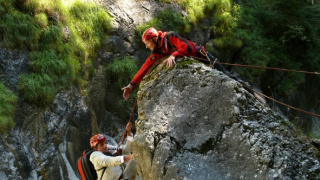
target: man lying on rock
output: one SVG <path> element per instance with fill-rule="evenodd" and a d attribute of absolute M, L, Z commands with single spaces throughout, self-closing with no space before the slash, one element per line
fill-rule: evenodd
<path fill-rule="evenodd" d="M 132 124 L 129 122 L 126 126 L 127 137 L 127 141 L 125 146 L 123 149 L 121 154 L 128 154 L 126 155 L 121 155 L 115 156 L 109 151 L 105 136 L 101 134 L 97 134 L 91 137 L 90 142 L 90 146 L 95 151 L 91 153 L 90 159 L 97 173 L 99 180 L 110 180 L 135 179 L 137 172 L 136 173 L 135 163 L 131 160 L 133 157 L 133 155 L 129 153 L 131 152 L 131 143 L 133 140 L 133 135 L 131 131 Z M 129 163 L 125 166 L 125 163 Z"/>
<path fill-rule="evenodd" d="M 146 47 L 152 51 L 152 54 L 147 58 L 145 62 L 128 85 L 122 88 L 123 92 L 123 99 L 128 100 L 132 88 L 136 86 L 143 78 L 146 74 L 151 66 L 159 59 L 165 56 L 169 56 L 164 62 L 166 63 L 166 67 L 168 68 L 172 67 L 175 62 L 175 58 L 187 56 L 202 58 L 207 58 L 211 61 L 216 61 L 217 59 L 215 57 L 205 50 L 203 46 L 197 46 L 192 42 L 180 36 L 174 32 L 164 32 L 158 31 L 154 28 L 151 27 L 144 32 L 142 36 L 142 40 Z M 242 84 L 245 84 L 242 80 L 234 76 L 229 72 L 220 64 L 214 63 L 214 68 L 224 73 Z M 259 101 L 265 104 L 265 100 L 258 95 L 250 89 L 244 87 L 247 91 L 254 95 Z"/>

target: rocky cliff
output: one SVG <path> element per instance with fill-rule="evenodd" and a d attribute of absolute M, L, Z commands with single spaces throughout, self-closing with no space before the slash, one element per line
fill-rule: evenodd
<path fill-rule="evenodd" d="M 168 179 L 280 179 L 320 179 L 320 173 L 319 160 L 317 156 L 319 152 L 291 126 L 287 119 L 276 113 L 270 108 L 260 104 L 253 96 L 241 87 L 237 82 L 218 71 L 208 67 L 191 59 L 180 59 L 174 68 L 166 69 L 163 63 L 143 79 L 138 94 L 138 108 L 139 115 L 136 125 L 137 131 L 134 146 L 134 155 L 140 177 L 145 180 Z"/>
<path fill-rule="evenodd" d="M 7 88 L 18 95 L 18 101 L 14 117 L 15 125 L 8 134 L 0 134 L 0 180 L 12 179 L 16 180 L 25 179 L 69 179 L 73 180 L 77 178 L 76 162 L 82 151 L 89 148 L 88 141 L 91 135 L 99 132 L 108 134 L 114 137 L 123 130 L 131 112 L 131 108 L 115 102 L 120 100 L 114 95 L 114 91 L 121 91 L 118 89 L 115 90 L 108 86 L 106 79 L 106 73 L 105 69 L 108 63 L 115 58 L 122 58 L 125 56 L 135 56 L 145 60 L 149 52 L 138 47 L 135 40 L 135 30 L 138 25 L 151 19 L 153 14 L 158 10 L 170 7 L 175 8 L 179 7 L 174 4 L 160 4 L 154 1 L 125 1 L 103 0 L 91 0 L 106 8 L 113 17 L 113 30 L 103 42 L 103 46 L 99 52 L 96 59 L 92 59 L 95 67 L 95 75 L 90 79 L 87 89 L 87 94 L 80 93 L 78 87 L 72 86 L 56 95 L 55 100 L 47 107 L 41 107 L 25 102 L 21 95 L 17 90 L 16 86 L 20 75 L 29 71 L 28 49 L 16 50 L 0 47 L 0 80 Z"/>
<path fill-rule="evenodd" d="M 140 87 L 139 96 L 136 142 L 135 158 L 141 179 L 252 179 L 319 179 L 319 167 L 314 148 L 307 140 L 300 138 L 287 120 L 267 107 L 261 105 L 235 82 L 222 74 L 203 65 L 187 60 L 180 63 L 173 69 L 165 69 L 160 65 L 156 70 L 146 77 Z M 180 7 L 173 3 L 163 4 L 156 1 L 92 0 L 104 6 L 113 17 L 113 29 L 103 44 L 97 58 L 93 60 L 95 68 L 95 75 L 91 78 L 87 88 L 88 94 L 81 94 L 78 88 L 73 86 L 59 93 L 52 104 L 45 108 L 26 103 L 16 89 L 16 85 L 20 75 L 29 70 L 28 50 L 16 50 L 0 48 L 0 80 L 9 89 L 18 94 L 18 103 L 14 118 L 15 126 L 9 133 L 0 137 L 0 179 L 12 179 L 16 180 L 25 179 L 77 179 L 75 162 L 83 150 L 88 148 L 88 140 L 93 133 L 100 132 L 113 136 L 122 131 L 131 111 L 131 107 L 119 106 L 113 102 L 118 101 L 111 90 L 106 81 L 105 68 L 111 60 L 125 56 L 133 56 L 143 60 L 150 53 L 138 46 L 135 40 L 135 28 L 142 23 L 149 21 L 158 11 L 166 8 L 181 11 Z M 195 42 L 205 44 L 209 39 L 210 35 L 208 30 L 200 25 L 191 31 L 188 38 Z"/>

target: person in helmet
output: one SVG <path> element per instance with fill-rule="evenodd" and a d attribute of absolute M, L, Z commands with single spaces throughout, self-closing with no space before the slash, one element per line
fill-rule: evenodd
<path fill-rule="evenodd" d="M 134 87 L 141 81 L 148 70 L 153 64 L 155 62 L 159 59 L 165 56 L 170 56 L 165 60 L 167 67 L 171 67 L 175 62 L 175 58 L 180 57 L 192 55 L 190 56 L 196 56 L 196 52 L 197 53 L 195 44 L 188 40 L 181 37 L 175 32 L 164 32 L 158 31 L 154 28 L 151 27 L 144 32 L 142 36 L 142 41 L 148 49 L 152 50 L 152 54 L 150 55 L 131 81 L 128 86 L 122 88 L 123 92 L 123 99 L 128 100 L 132 88 Z"/>
<path fill-rule="evenodd" d="M 106 142 L 106 138 L 104 135 L 100 134 L 93 135 L 90 139 L 90 145 L 94 152 L 90 155 L 90 159 L 97 173 L 99 180 L 108 180 L 131 179 L 135 179 L 137 173 L 136 171 L 134 162 L 131 160 L 134 155 L 130 154 L 131 150 L 131 143 L 133 140 L 133 135 L 131 131 L 132 124 L 129 122 L 126 127 L 127 137 L 127 141 L 125 146 L 122 151 L 122 153 L 127 155 L 119 155 L 115 156 L 109 151 L 108 146 Z M 125 169 L 124 167 L 124 163 L 129 163 Z"/>
<path fill-rule="evenodd" d="M 144 32 L 142 36 L 142 42 L 145 44 L 146 48 L 151 50 L 152 54 L 147 58 L 145 62 L 136 74 L 128 85 L 122 88 L 123 92 L 123 99 L 128 100 L 132 89 L 140 82 L 153 64 L 155 62 L 159 59 L 165 56 L 170 56 L 164 61 L 167 68 L 172 67 L 175 63 L 175 59 L 179 57 L 189 56 L 194 57 L 207 58 L 211 61 L 216 61 L 216 63 L 218 59 L 205 50 L 203 46 L 196 46 L 196 44 L 180 36 L 174 32 L 165 32 L 159 31 L 152 27 Z M 221 71 L 230 77 L 243 84 L 244 82 L 240 79 L 229 72 L 220 64 L 215 63 L 213 67 L 220 71 Z M 260 101 L 265 104 L 265 101 L 259 96 L 251 90 L 245 87 L 244 87 L 247 91 L 251 93 Z"/>

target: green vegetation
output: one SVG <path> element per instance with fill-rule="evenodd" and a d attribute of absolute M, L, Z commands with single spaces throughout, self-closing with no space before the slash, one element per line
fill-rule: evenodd
<path fill-rule="evenodd" d="M 183 7 L 184 7 L 188 15 L 188 19 L 191 23 L 196 24 L 198 21 L 203 19 L 206 15 L 206 11 L 207 7 L 213 7 L 216 2 L 217 1 L 209 0 L 175 0 L 173 1 L 179 4 Z M 165 0 L 161 0 L 159 1 L 166 2 L 170 2 L 172 1 Z"/>
<path fill-rule="evenodd" d="M 146 29 L 151 26 L 163 30 L 173 30 L 184 36 L 192 26 L 197 26 L 205 18 L 211 19 L 211 24 L 207 27 L 202 28 L 210 28 L 213 41 L 206 45 L 207 50 L 214 53 L 215 48 L 221 54 L 237 54 L 237 63 L 261 66 L 266 66 L 290 69 L 314 71 L 319 71 L 320 67 L 320 54 L 318 50 L 320 47 L 320 6 L 318 0 L 313 4 L 309 1 L 292 0 L 294 1 L 284 0 L 258 1 L 250 0 L 237 4 L 230 0 L 176 0 L 175 2 L 182 6 L 187 15 L 178 14 L 174 14 L 168 10 L 161 12 L 149 22 L 140 26 L 137 31 L 139 35 Z M 267 82 L 272 87 L 280 83 L 282 88 L 277 90 L 279 95 L 290 98 L 293 93 L 297 91 L 299 86 L 304 86 L 307 77 L 303 74 L 293 73 L 274 72 L 271 74 L 265 70 L 248 68 L 233 68 L 239 73 L 248 80 L 251 84 L 258 84 L 262 81 Z M 230 59 L 219 59 L 223 61 L 230 61 Z M 166 0 L 162 0 L 159 2 L 171 2 Z"/>
<path fill-rule="evenodd" d="M 241 50 L 240 56 L 243 63 L 264 66 L 276 67 L 290 69 L 316 71 L 320 68 L 319 63 L 314 63 L 319 61 L 320 57 L 318 50 L 320 46 L 320 34 L 319 23 L 320 21 L 319 4 L 315 5 L 308 4 L 308 1 L 301 1 L 297 0 L 289 1 L 284 0 L 280 1 L 272 0 L 274 1 L 248 1 L 242 9 L 241 16 L 236 31 L 239 36 L 245 45 Z M 305 83 L 305 75 L 296 73 L 288 73 L 276 72 L 271 74 L 261 70 L 245 69 L 238 69 L 240 73 L 247 76 L 252 82 L 257 82 L 261 81 L 261 77 L 268 79 L 269 83 L 273 85 L 281 81 L 282 86 L 280 90 L 284 96 L 291 96 L 290 92 L 295 92 L 299 86 Z"/>
<path fill-rule="evenodd" d="M 190 28 L 193 26 L 197 26 L 197 23 L 201 23 L 204 18 L 210 18 L 212 22 L 210 27 L 202 27 L 205 28 L 210 28 L 215 36 L 214 40 L 214 44 L 217 48 L 234 49 L 238 49 L 242 47 L 243 43 L 237 36 L 235 29 L 238 26 L 237 23 L 240 17 L 241 9 L 239 5 L 232 6 L 232 2 L 229 0 L 176 0 L 175 2 L 181 5 L 187 13 L 186 17 L 179 13 L 174 13 L 168 9 L 159 12 L 157 16 L 147 23 L 143 24 L 137 28 L 137 34 L 141 36 L 144 30 L 152 26 L 157 29 L 174 31 L 180 33 L 178 34 L 184 35 L 189 32 Z M 171 2 L 166 0 L 162 0 L 162 2 Z"/>
<path fill-rule="evenodd" d="M 37 48 L 39 37 L 40 39 L 40 28 L 37 23 L 35 19 L 29 15 L 21 13 L 22 12 L 14 12 L 11 14 L 4 14 L 1 19 L 0 26 L 0 32 L 2 35 L 2 44 L 7 47 L 14 47 L 21 48 L 25 45 L 28 49 L 32 50 Z"/>
<path fill-rule="evenodd" d="M 100 46 L 100 42 L 104 39 L 109 30 L 112 28 L 110 23 L 111 19 L 110 15 L 103 9 L 98 6 L 91 3 L 78 1 L 44 0 L 11 0 L 0 2 L 0 42 L 2 46 L 10 48 L 26 48 L 30 51 L 29 56 L 31 72 L 22 75 L 17 86 L 27 101 L 41 105 L 45 105 L 51 102 L 57 93 L 61 90 L 72 84 L 77 84 L 83 93 L 89 76 L 93 73 L 93 69 L 91 60 L 94 56 L 96 51 Z"/>
<path fill-rule="evenodd" d="M 14 113 L 17 100 L 17 98 L 15 94 L 10 91 L 1 83 L 0 84 L 0 133 L 4 133 L 8 131 L 10 128 L 14 126 L 13 115 Z"/>
<path fill-rule="evenodd" d="M 192 27 L 201 25 L 203 29 L 210 30 L 212 41 L 205 46 L 212 54 L 217 49 L 219 54 L 228 57 L 236 57 L 237 63 L 319 72 L 320 66 L 320 9 L 319 0 L 314 2 L 297 0 L 265 0 L 259 1 L 251 0 L 241 1 L 237 4 L 230 0 L 173 0 L 181 6 L 186 14 L 180 13 L 174 13 L 168 9 L 161 11 L 148 22 L 138 27 L 136 31 L 138 35 L 137 39 L 140 43 L 142 31 L 152 26 L 163 31 L 175 31 L 183 36 L 187 35 Z M 70 85 L 77 85 L 83 92 L 89 78 L 93 73 L 92 60 L 101 43 L 111 28 L 111 18 L 105 10 L 93 4 L 76 0 L 0 0 L 0 44 L 6 48 L 29 49 L 30 71 L 20 76 L 18 87 L 26 101 L 40 105 L 47 105 L 52 101 L 57 93 Z M 311 77 L 296 73 L 272 72 L 260 69 L 242 68 L 233 68 L 251 83 L 257 84 L 264 82 L 261 86 L 263 91 L 269 92 L 269 86 L 276 92 L 277 96 L 290 98 L 301 87 L 307 88 L 308 83 L 315 76 Z M 129 57 L 121 60 L 114 60 L 107 68 L 109 83 L 119 89 L 131 79 L 137 70 L 135 63 Z M 211 20 L 204 27 L 201 23 L 205 18 Z M 11 115 L 4 115 L 0 114 L 1 117 L 11 117 Z M 320 82 L 318 76 L 313 82 Z M 158 0 L 162 2 L 172 2 L 168 0 Z M 219 59 L 223 61 L 232 61 L 229 59 Z M 319 86 L 314 85 L 314 90 Z M 7 92 L 1 94 L 11 94 Z"/>
<path fill-rule="evenodd" d="M 163 11 L 161 11 L 159 12 L 157 18 L 153 18 L 149 21 L 146 23 L 141 25 L 136 29 L 136 33 L 139 40 L 141 39 L 141 35 L 142 35 L 144 31 L 150 27 L 153 27 L 160 30 L 164 30 L 167 29 L 171 31 L 174 31 L 182 33 L 188 32 L 190 29 L 190 24 L 187 18 L 182 17 L 182 14 L 177 13 L 173 13 L 171 10 L 167 9 Z M 143 44 L 140 40 L 141 45 L 143 45 Z"/>
<path fill-rule="evenodd" d="M 129 57 L 127 57 L 120 60 L 116 59 L 114 59 L 106 68 L 108 83 L 112 88 L 112 89 L 116 89 L 116 94 L 120 96 L 122 96 L 122 91 L 119 90 L 130 81 L 138 70 L 138 66 L 136 65 L 134 60 Z M 132 92 L 131 93 L 129 101 L 132 103 L 134 102 L 138 88 L 134 88 Z"/>

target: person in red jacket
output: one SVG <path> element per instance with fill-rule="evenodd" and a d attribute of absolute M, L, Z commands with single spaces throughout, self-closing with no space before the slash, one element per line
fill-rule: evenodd
<path fill-rule="evenodd" d="M 122 88 L 123 92 L 123 99 L 128 100 L 132 89 L 140 82 L 153 64 L 155 62 L 159 59 L 165 56 L 170 56 L 164 61 L 167 68 L 172 67 L 175 62 L 175 58 L 187 56 L 205 58 L 204 53 L 200 53 L 200 50 L 205 51 L 211 61 L 215 61 L 218 59 L 209 53 L 201 46 L 197 46 L 192 42 L 180 36 L 176 33 L 171 31 L 172 32 L 167 32 L 157 31 L 155 28 L 151 27 L 144 32 L 142 36 L 142 42 L 147 46 L 145 47 L 149 49 L 153 52 L 146 60 L 145 62 L 127 86 Z M 220 64 L 215 63 L 213 67 L 220 71 L 221 71 L 230 77 L 241 83 L 245 83 L 240 79 L 232 75 Z M 249 89 L 246 88 L 249 92 L 253 94 L 263 103 L 266 103 L 262 98 Z"/>

